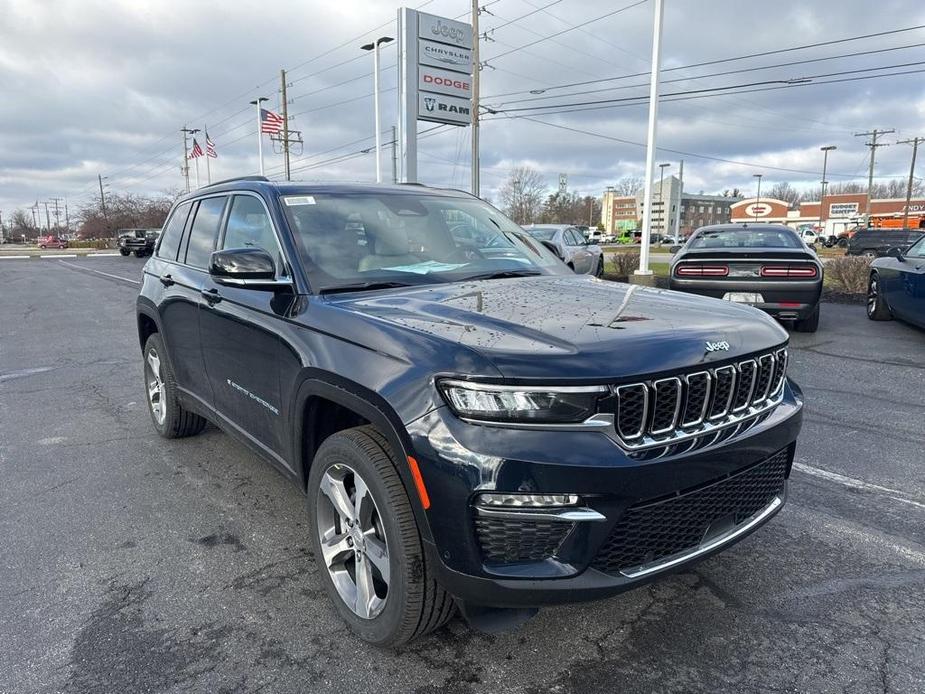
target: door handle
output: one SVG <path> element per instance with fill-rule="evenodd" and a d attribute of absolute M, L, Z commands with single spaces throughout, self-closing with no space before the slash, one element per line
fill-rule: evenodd
<path fill-rule="evenodd" d="M 175 282 L 172 277 L 169 273 L 159 277 L 159 281 L 166 287 L 173 286 Z"/>
<path fill-rule="evenodd" d="M 202 289 L 200 293 L 205 299 L 209 305 L 213 305 L 221 301 L 223 299 L 219 294 L 217 289 L 213 288 L 209 289 Z"/>

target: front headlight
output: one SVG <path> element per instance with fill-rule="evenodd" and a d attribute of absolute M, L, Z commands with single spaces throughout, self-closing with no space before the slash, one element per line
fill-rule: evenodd
<path fill-rule="evenodd" d="M 457 415 L 463 418 L 495 422 L 540 423 L 581 423 L 597 412 L 598 401 L 609 392 L 607 386 L 558 386 L 546 387 L 493 385 L 454 380 L 440 380 L 437 385 L 446 402 Z"/>

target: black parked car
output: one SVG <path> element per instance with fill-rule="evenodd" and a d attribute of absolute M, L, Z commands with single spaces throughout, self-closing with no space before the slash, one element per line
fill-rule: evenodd
<path fill-rule="evenodd" d="M 754 306 L 781 320 L 793 320 L 795 330 L 802 332 L 815 332 L 818 326 L 823 277 L 823 267 L 815 252 L 807 246 L 793 230 L 783 225 L 737 223 L 708 226 L 696 230 L 685 245 L 677 250 L 671 264 L 670 288 Z"/>
<path fill-rule="evenodd" d="M 876 259 L 871 264 L 869 282 L 867 316 L 873 320 L 888 320 L 895 316 L 925 329 L 925 235 L 907 250 L 895 248 L 889 250 L 886 257 Z"/>
<path fill-rule="evenodd" d="M 543 605 L 608 597 L 708 556 L 738 541 L 772 517 L 783 506 L 803 408 L 800 391 L 786 379 L 787 333 L 771 319 L 742 305 L 576 276 L 541 244 L 489 205 L 465 193 L 416 186 L 304 185 L 246 179 L 208 186 L 177 201 L 153 256 L 145 265 L 137 315 L 147 399 L 155 429 L 167 438 L 195 435 L 210 420 L 269 460 L 307 494 L 309 536 L 321 579 L 341 616 L 359 636 L 377 644 L 397 645 L 439 627 L 459 609 L 475 626 L 515 625 Z M 462 219 L 472 230 L 459 245 L 451 230 Z"/>
<path fill-rule="evenodd" d="M 159 230 L 153 229 L 127 229 L 118 231 L 118 246 L 121 255 L 127 256 L 134 252 L 136 257 L 144 257 L 152 254 L 154 250 L 159 234 Z"/>
<path fill-rule="evenodd" d="M 925 235 L 925 230 L 904 228 L 861 228 L 849 239 L 846 254 L 850 255 L 862 255 L 870 257 L 878 257 L 886 255 L 887 251 L 892 248 L 906 249 Z"/>

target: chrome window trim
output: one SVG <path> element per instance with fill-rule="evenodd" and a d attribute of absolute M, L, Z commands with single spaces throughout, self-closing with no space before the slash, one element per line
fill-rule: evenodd
<path fill-rule="evenodd" d="M 669 432 L 677 427 L 682 395 L 681 380 L 677 377 L 669 377 L 661 379 L 652 382 L 653 397 L 652 414 L 653 419 L 658 407 L 658 389 L 660 384 L 673 382 L 675 385 L 676 399 L 673 416 L 670 424 L 666 427 L 658 429 L 650 429 L 651 435 L 660 435 Z"/>
<path fill-rule="evenodd" d="M 753 367 L 751 382 L 748 389 L 748 394 L 743 405 L 736 407 L 734 406 L 732 412 L 740 412 L 746 410 L 752 402 L 755 386 L 757 382 L 758 372 L 758 362 L 754 359 L 748 359 L 740 362 L 735 366 L 739 376 L 741 376 L 741 368 L 743 364 L 751 363 Z M 736 395 L 738 391 L 738 388 L 736 388 Z M 733 405 L 734 405 L 735 397 L 733 400 Z"/>
<path fill-rule="evenodd" d="M 701 371 L 684 375 L 684 382 L 687 387 L 687 396 L 689 399 L 690 387 L 689 379 L 698 376 L 706 376 L 706 390 L 700 415 L 697 419 L 687 422 L 681 420 L 680 427 L 685 428 L 701 424 L 705 419 L 712 395 L 712 376 L 709 371 Z M 687 408 L 687 398 L 685 398 L 685 412 Z"/>
<path fill-rule="evenodd" d="M 636 440 L 644 435 L 648 424 L 649 400 L 649 386 L 645 383 L 622 384 L 615 389 L 616 401 L 617 405 L 616 408 L 615 431 L 623 440 L 628 441 Z M 632 388 L 640 388 L 641 386 L 643 393 L 643 415 L 640 427 L 637 432 L 631 435 L 626 434 L 620 429 L 619 414 L 619 410 L 621 398 L 620 394 L 622 390 Z"/>
<path fill-rule="evenodd" d="M 716 421 L 728 416 L 736 392 L 737 382 L 737 373 L 735 366 L 731 364 L 717 368 L 713 371 L 716 376 L 721 372 L 730 371 L 732 381 L 729 392 L 729 396 L 727 397 L 724 409 L 719 414 L 711 414 L 708 418 L 709 421 Z M 717 376 L 717 385 L 719 380 Z"/>

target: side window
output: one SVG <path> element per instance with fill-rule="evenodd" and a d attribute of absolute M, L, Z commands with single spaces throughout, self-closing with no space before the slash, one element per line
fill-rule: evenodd
<path fill-rule="evenodd" d="M 178 250 L 191 205 L 191 203 L 183 203 L 175 209 L 173 214 L 164 229 L 157 251 L 157 256 L 169 260 L 176 260 Z"/>
<path fill-rule="evenodd" d="M 201 200 L 190 232 L 185 255 L 185 263 L 198 268 L 206 268 L 215 242 L 225 204 L 227 198 L 223 196 Z"/>
<path fill-rule="evenodd" d="M 906 254 L 909 257 L 914 257 L 918 258 L 925 257 L 925 236 L 921 236 L 919 240 L 910 247 Z"/>
<path fill-rule="evenodd" d="M 248 248 L 259 248 L 264 250 L 273 258 L 278 267 L 282 266 L 278 244 L 271 222 L 262 203 L 258 198 L 247 195 L 235 195 L 232 200 L 223 242 L 222 249 Z"/>
<path fill-rule="evenodd" d="M 572 246 L 576 246 L 581 245 L 580 239 L 578 238 L 578 234 L 572 229 L 568 229 L 565 233 L 566 241 L 568 245 Z"/>

